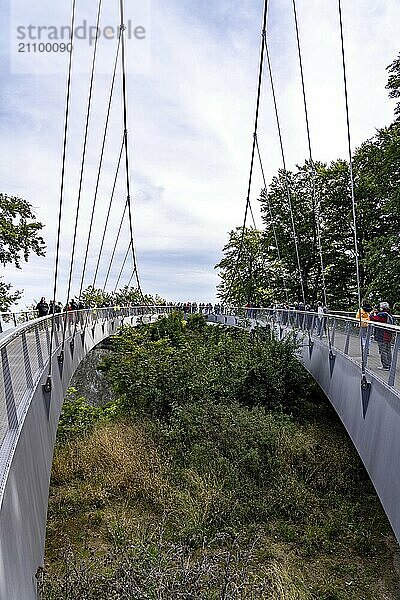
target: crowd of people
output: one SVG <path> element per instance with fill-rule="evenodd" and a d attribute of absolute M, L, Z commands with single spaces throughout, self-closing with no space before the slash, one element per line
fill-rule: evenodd
<path fill-rule="evenodd" d="M 224 306 L 220 304 L 205 303 L 187 302 L 183 303 L 180 302 L 176 303 L 169 303 L 170 306 L 174 306 L 176 309 L 181 311 L 186 314 L 193 314 L 198 313 L 207 315 L 210 314 L 221 314 L 224 310 Z"/>
<path fill-rule="evenodd" d="M 68 303 L 64 307 L 61 302 L 55 302 L 50 299 L 49 304 L 43 296 L 38 304 L 37 303 L 36 309 L 40 318 L 48 315 L 57 314 L 64 312 L 70 312 L 84 309 L 89 307 L 85 306 L 82 302 L 77 302 L 73 299 Z"/>
<path fill-rule="evenodd" d="M 389 302 L 383 301 L 373 307 L 368 300 L 363 300 L 361 306 L 356 314 L 356 318 L 359 323 L 362 351 L 368 357 L 373 338 L 377 344 L 381 362 L 379 369 L 389 371 L 392 363 L 392 343 L 393 335 L 392 331 L 388 328 L 377 326 L 373 327 L 373 323 L 385 325 L 394 325 L 394 319 L 391 313 Z M 286 304 L 282 306 L 276 307 L 288 311 L 293 310 L 308 313 L 316 313 L 319 318 L 315 323 L 317 332 L 326 335 L 327 319 L 327 309 L 322 302 L 318 301 L 311 304 L 305 304 L 302 302 L 298 302 L 292 305 Z"/>
<path fill-rule="evenodd" d="M 36 306 L 39 317 L 42 317 L 56 313 L 75 311 L 93 308 L 93 307 L 86 305 L 81 301 L 77 301 L 73 299 L 65 306 L 60 302 L 54 303 L 51 299 L 48 303 L 43 296 L 40 301 Z M 169 302 L 165 304 L 187 314 L 193 314 L 198 313 L 206 315 L 211 314 L 219 314 L 223 313 L 225 309 L 224 305 L 218 303 L 216 304 L 200 302 L 202 303 L 192 302 Z M 100 306 L 96 306 L 96 308 L 108 308 L 112 305 L 105 303 Z M 139 304 L 129 303 L 128 306 L 139 306 Z"/>
<path fill-rule="evenodd" d="M 367 300 L 363 300 L 362 304 L 355 317 L 359 322 L 362 347 L 363 352 L 368 356 L 373 336 L 377 343 L 382 365 L 381 370 L 390 370 L 392 359 L 392 351 L 391 344 L 393 335 L 391 331 L 382 327 L 368 327 L 373 323 L 394 325 L 394 321 L 390 309 L 389 302 L 383 301 L 373 307 Z M 321 335 L 326 335 L 327 309 L 320 300 L 307 305 L 301 301 L 292 305 L 286 304 L 275 306 L 276 309 L 291 310 L 308 313 L 316 313 L 319 318 L 315 325 Z M 43 296 L 36 307 L 40 318 L 41 317 L 57 313 L 77 311 L 90 308 L 81 301 L 71 300 L 65 306 L 60 302 L 47 301 Z M 198 313 L 206 315 L 213 314 L 220 314 L 226 312 L 226 306 L 219 303 L 215 304 L 202 302 L 179 302 L 175 303 L 169 302 L 166 306 L 171 306 L 187 314 L 193 314 Z M 247 303 L 245 307 L 245 315 L 250 318 L 255 318 L 259 305 Z"/>

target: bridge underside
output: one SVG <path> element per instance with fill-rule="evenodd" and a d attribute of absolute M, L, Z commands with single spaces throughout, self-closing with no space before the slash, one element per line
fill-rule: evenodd
<path fill-rule="evenodd" d="M 330 359 L 328 345 L 315 339 L 311 355 L 308 347 L 302 347 L 302 362 L 318 383 L 332 404 L 351 438 L 362 460 L 381 501 L 398 541 L 400 541 L 400 472 L 399 467 L 400 445 L 400 397 L 397 392 L 382 381 L 371 372 L 367 372 L 367 379 L 370 385 L 369 390 L 362 391 L 360 365 L 339 351 L 335 351 L 334 360 Z"/>

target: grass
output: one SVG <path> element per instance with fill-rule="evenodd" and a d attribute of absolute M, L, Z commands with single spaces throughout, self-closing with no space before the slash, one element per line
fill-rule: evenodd
<path fill-rule="evenodd" d="M 392 562 L 395 545 L 384 514 L 354 451 L 332 415 L 326 409 L 325 422 L 300 424 L 266 414 L 266 428 L 271 434 L 268 460 L 273 463 L 269 476 L 253 485 L 251 498 L 246 495 L 248 482 L 232 480 L 231 464 L 210 460 L 205 470 L 205 455 L 192 445 L 177 467 L 176 447 L 168 437 L 155 436 L 149 423 L 118 422 L 102 424 L 83 437 L 57 448 L 53 466 L 46 550 L 46 599 L 65 598 L 240 598 L 344 600 L 387 600 L 396 598 L 396 577 Z"/>

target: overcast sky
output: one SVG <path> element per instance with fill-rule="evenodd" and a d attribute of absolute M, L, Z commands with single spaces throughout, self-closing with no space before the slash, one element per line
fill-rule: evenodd
<path fill-rule="evenodd" d="M 129 112 L 130 151 L 137 253 L 143 290 L 172 299 L 213 300 L 218 279 L 213 267 L 219 260 L 229 230 L 242 222 L 248 175 L 255 104 L 263 0 L 126 0 L 126 20 L 146 30 L 145 40 L 128 40 Z M 3 0 L 0 6 L 2 30 L 0 62 L 0 137 L 1 141 L 0 191 L 27 199 L 34 206 L 38 219 L 45 224 L 46 258 L 33 258 L 18 271 L 7 267 L 4 277 L 25 293 L 20 306 L 51 295 L 59 192 L 67 62 L 67 54 L 18 53 L 17 28 L 33 24 L 51 26 L 69 25 L 70 1 Z M 375 129 L 391 123 L 394 103 L 387 98 L 385 67 L 399 54 L 400 1 L 396 0 L 342 0 L 348 68 L 350 113 L 353 147 L 373 135 Z M 325 162 L 346 156 L 346 136 L 337 5 L 336 0 L 297 0 L 314 158 Z M 268 33 L 288 166 L 303 162 L 307 155 L 306 136 L 294 32 L 292 0 L 270 0 Z M 77 195 L 92 47 L 83 39 L 75 45 L 60 275 L 58 298 L 64 302 Z M 99 40 L 98 68 L 90 126 L 73 290 L 77 293 L 97 170 L 116 40 Z M 90 250 L 88 275 L 84 283 L 90 284 L 109 200 L 122 133 L 121 89 L 118 77 Z M 262 95 L 259 140 L 269 181 L 281 164 L 270 89 L 265 76 Z M 111 228 L 108 235 L 98 283 L 102 284 L 125 200 L 123 176 L 118 183 Z M 77 0 L 77 24 L 95 25 L 96 1 Z M 102 28 L 118 23 L 117 1 L 104 0 Z M 125 227 L 110 284 L 112 289 L 129 240 Z M 258 167 L 255 172 L 252 199 L 258 217 L 257 198 L 262 184 Z M 123 283 L 130 277 L 128 264 Z"/>

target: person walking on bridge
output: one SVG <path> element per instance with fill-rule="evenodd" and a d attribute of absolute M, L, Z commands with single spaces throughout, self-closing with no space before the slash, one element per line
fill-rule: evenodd
<path fill-rule="evenodd" d="M 363 300 L 361 306 L 356 314 L 356 318 L 360 327 L 360 334 L 363 353 L 365 353 L 368 355 L 371 342 L 371 338 L 369 338 L 368 347 L 366 347 L 367 336 L 368 328 L 370 324 L 370 314 L 372 313 L 373 309 L 369 302 L 367 300 Z"/>
<path fill-rule="evenodd" d="M 382 366 L 380 369 L 385 370 L 390 370 L 392 359 L 391 343 L 392 339 L 392 332 L 382 327 L 374 327 L 374 336 L 378 345 Z M 381 302 L 378 309 L 375 310 L 370 316 L 370 320 L 377 323 L 393 325 L 393 318 L 390 313 L 390 308 L 388 302 Z"/>
<path fill-rule="evenodd" d="M 38 304 L 37 303 L 36 309 L 38 310 L 39 316 L 39 317 L 43 317 L 48 315 L 49 311 L 49 306 L 44 297 L 43 296 Z"/>

